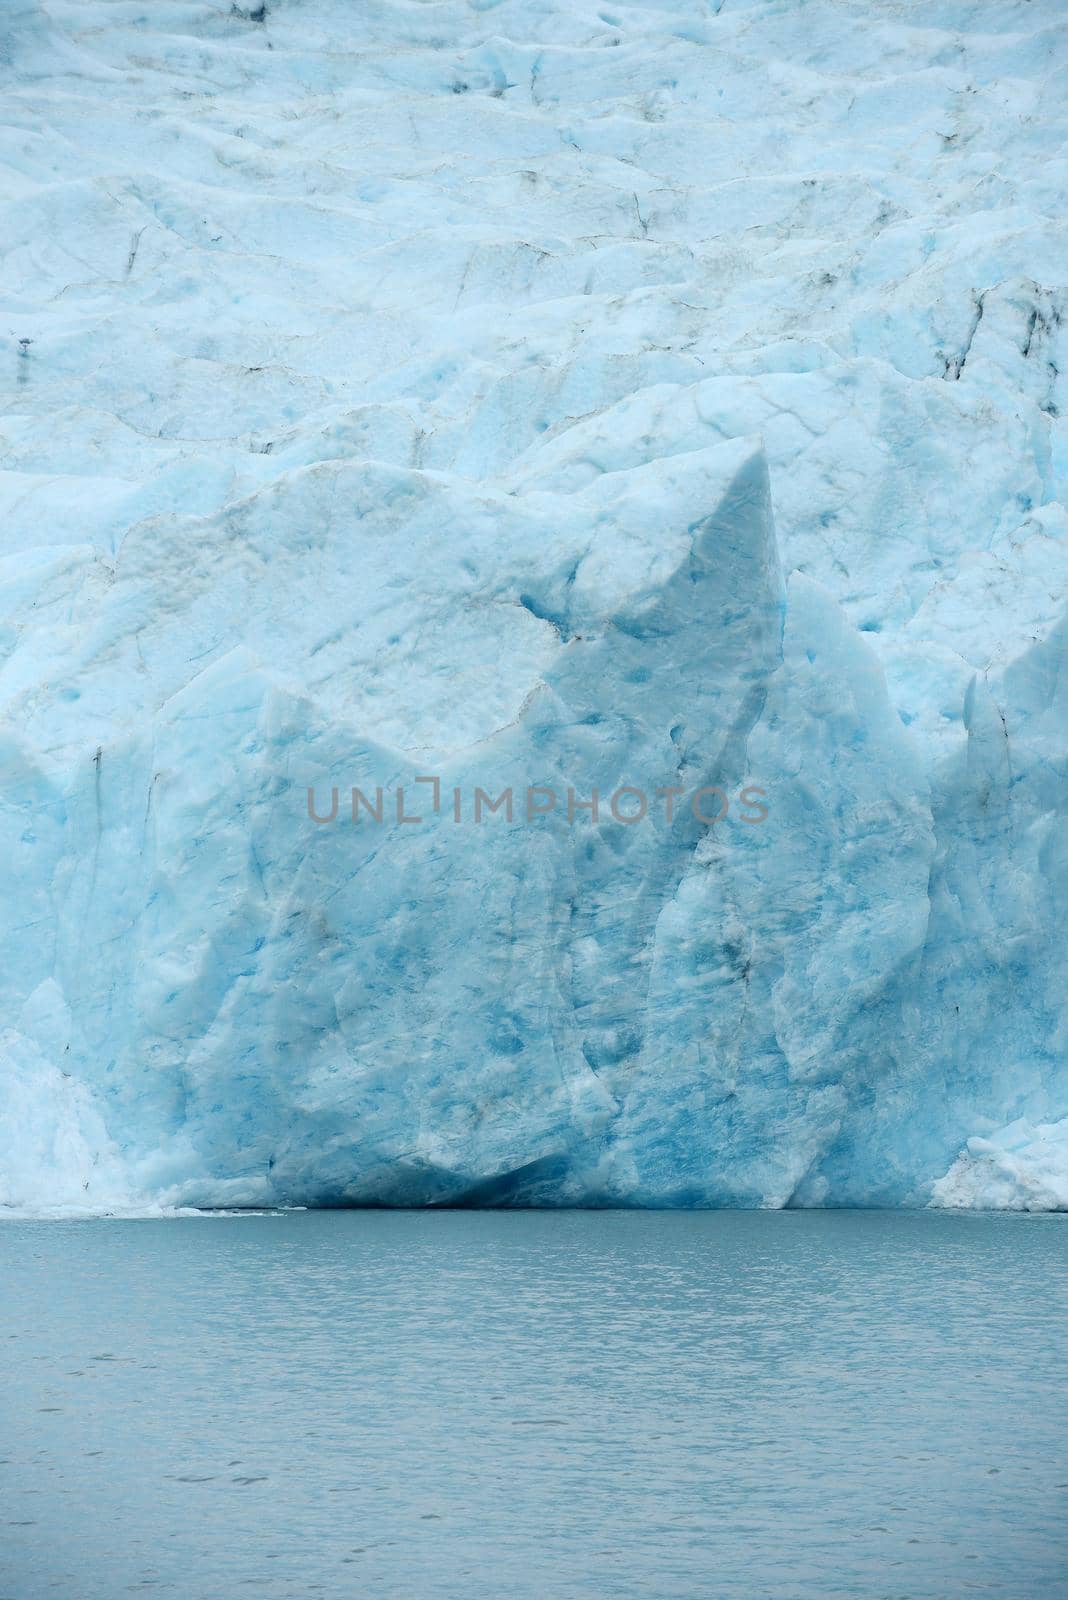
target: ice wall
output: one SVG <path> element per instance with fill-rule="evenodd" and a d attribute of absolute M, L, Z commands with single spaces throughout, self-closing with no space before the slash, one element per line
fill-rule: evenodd
<path fill-rule="evenodd" d="M 382 5 L 19 1 L 0 20 L 3 352 L 0 403 L 0 1207 L 43 1212 L 261 1203 L 939 1204 L 1050 1208 L 1066 1204 L 1068 779 L 1065 462 L 1066 28 L 1060 5 L 758 3 Z M 556 793 L 554 811 L 527 816 L 530 787 Z M 354 785 L 383 816 L 350 817 Z"/>

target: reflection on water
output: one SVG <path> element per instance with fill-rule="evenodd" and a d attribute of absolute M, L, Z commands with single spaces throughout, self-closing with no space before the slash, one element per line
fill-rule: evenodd
<path fill-rule="evenodd" d="M 1067 1221 L 1054 1217 L 868 1213 L 332 1213 L 0 1226 L 0 1600 L 107 1600 L 143 1590 L 194 1600 L 352 1595 L 377 1600 L 609 1600 L 955 1600 L 970 1595 L 1059 1600 L 1068 1592 Z"/>

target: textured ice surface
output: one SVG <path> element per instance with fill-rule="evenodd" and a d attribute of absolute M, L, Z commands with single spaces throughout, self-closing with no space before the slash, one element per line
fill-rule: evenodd
<path fill-rule="evenodd" d="M 0 1025 L 0 1205 L 42 1210 L 284 1202 L 1065 1205 L 1068 1188 L 1066 478 L 1068 43 L 1061 0 L 830 0 L 434 3 L 8 0 L 0 19 L 3 367 L 0 407 Z M 565 807 L 627 784 L 651 796 L 649 816 L 632 826 Z M 714 827 L 695 819 L 687 796 L 720 785 L 730 809 Z M 515 790 L 515 812 L 471 816 L 475 787 Z M 347 814 L 351 787 L 386 790 L 381 823 Z M 558 791 L 557 812 L 527 821 L 522 801 L 534 783 Z M 766 791 L 767 820 L 746 823 L 745 786 Z M 669 822 L 657 787 L 685 790 Z"/>
<path fill-rule="evenodd" d="M 1021 1119 L 987 1138 L 973 1137 L 947 1174 L 933 1186 L 934 1203 L 946 1207 L 1043 1211 L 1048 1210 L 1068 1210 L 1068 1118 L 1058 1123 L 1034 1126 Z"/>

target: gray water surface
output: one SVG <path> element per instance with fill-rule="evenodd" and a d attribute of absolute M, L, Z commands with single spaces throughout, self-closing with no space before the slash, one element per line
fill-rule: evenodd
<path fill-rule="evenodd" d="M 969 1595 L 1044 1600 L 1068 1594 L 1068 1225 L 1065 1218 L 904 1213 L 336 1213 L 0 1225 L 0 1598 L 106 1600 L 143 1591 L 196 1600 L 322 1596 L 385 1600 L 639 1597 L 643 1600 L 953 1600 Z"/>

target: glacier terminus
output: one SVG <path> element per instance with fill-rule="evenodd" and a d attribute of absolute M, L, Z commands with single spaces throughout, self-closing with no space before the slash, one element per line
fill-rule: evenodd
<path fill-rule="evenodd" d="M 285 1205 L 866 1206 L 1068 1209 L 1068 21 L 1062 0 L 367 0 L 152 0 L 7 0 L 0 18 L 0 779 L 0 1213 L 63 1215 Z"/>

